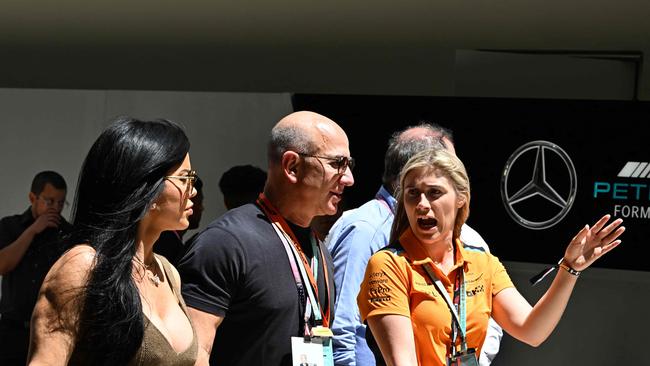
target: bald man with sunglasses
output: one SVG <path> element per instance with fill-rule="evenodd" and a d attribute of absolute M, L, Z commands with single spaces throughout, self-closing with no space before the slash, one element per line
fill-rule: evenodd
<path fill-rule="evenodd" d="M 287 115 L 272 129 L 268 153 L 268 175 L 264 190 L 257 201 L 231 210 L 209 225 L 199 236 L 179 264 L 179 271 L 183 279 L 183 294 L 199 338 L 199 364 L 223 365 L 292 366 L 292 338 L 300 340 L 320 326 L 327 327 L 333 320 L 334 289 L 331 258 L 309 227 L 314 216 L 335 214 L 345 188 L 354 183 L 348 140 L 343 130 L 333 121 L 319 114 L 303 111 Z"/>

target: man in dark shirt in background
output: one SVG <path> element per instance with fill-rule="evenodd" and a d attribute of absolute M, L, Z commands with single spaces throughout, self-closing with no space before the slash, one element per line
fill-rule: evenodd
<path fill-rule="evenodd" d="M 249 203 L 254 203 L 257 199 L 258 195 L 263 191 L 267 175 L 265 171 L 257 167 L 250 165 L 239 165 L 232 167 L 223 173 L 219 181 L 219 187 L 224 198 L 224 206 L 229 210 L 243 205 Z"/>
<path fill-rule="evenodd" d="M 34 177 L 29 195 L 30 206 L 24 213 L 6 217 L 0 220 L 0 275 L 2 275 L 2 289 L 0 301 L 0 365 L 6 366 L 15 365 L 25 365 L 29 342 L 29 324 L 33 308 L 42 282 L 50 267 L 66 249 L 61 238 L 71 230 L 71 225 L 62 218 L 61 212 L 66 202 L 66 183 L 62 176 L 52 171 L 42 171 Z"/>

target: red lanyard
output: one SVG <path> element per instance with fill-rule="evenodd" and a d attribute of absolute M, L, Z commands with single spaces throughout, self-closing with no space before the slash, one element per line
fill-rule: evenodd
<path fill-rule="evenodd" d="M 313 275 L 313 271 L 301 247 L 297 238 L 284 218 L 280 215 L 272 204 L 264 194 L 260 192 L 257 203 L 272 223 L 281 230 L 284 235 L 288 237 L 290 242 L 296 250 L 306 271 L 308 278 L 317 300 L 320 303 L 317 283 Z M 326 311 L 323 316 L 322 306 L 318 306 L 322 316 L 323 322 L 323 326 L 328 327 L 330 318 L 330 309 L 329 302 L 330 294 L 328 270 L 324 255 L 322 251 L 322 247 L 319 243 L 318 248 L 320 253 L 313 253 L 314 256 L 320 254 L 321 260 L 323 267 L 324 275 L 323 279 L 326 287 L 327 297 Z"/>

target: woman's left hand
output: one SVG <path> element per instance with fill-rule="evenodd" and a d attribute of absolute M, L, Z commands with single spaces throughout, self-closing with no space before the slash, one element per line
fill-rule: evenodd
<path fill-rule="evenodd" d="M 581 271 L 589 267 L 595 261 L 603 255 L 613 249 L 622 242 L 617 238 L 625 231 L 625 227 L 621 226 L 623 220 L 619 218 L 605 226 L 610 218 L 610 214 L 604 216 L 594 224 L 591 228 L 587 225 L 573 238 L 566 250 L 564 257 L 564 263 L 577 271 Z"/>

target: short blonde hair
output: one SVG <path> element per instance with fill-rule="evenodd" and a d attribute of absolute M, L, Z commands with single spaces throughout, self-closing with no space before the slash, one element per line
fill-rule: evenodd
<path fill-rule="evenodd" d="M 401 171 L 399 178 L 399 185 L 396 191 L 395 196 L 397 203 L 397 207 L 393 224 L 391 229 L 390 244 L 397 244 L 400 236 L 409 226 L 409 224 L 404 205 L 404 191 L 403 189 L 405 177 L 412 171 L 419 169 L 423 169 L 427 172 L 434 172 L 440 175 L 447 177 L 454 188 L 456 194 L 464 198 L 464 205 L 457 212 L 453 232 L 453 239 L 460 237 L 461 228 L 469 216 L 470 190 L 469 179 L 466 170 L 462 161 L 445 149 L 428 149 L 420 152 L 415 155 L 409 160 Z"/>

